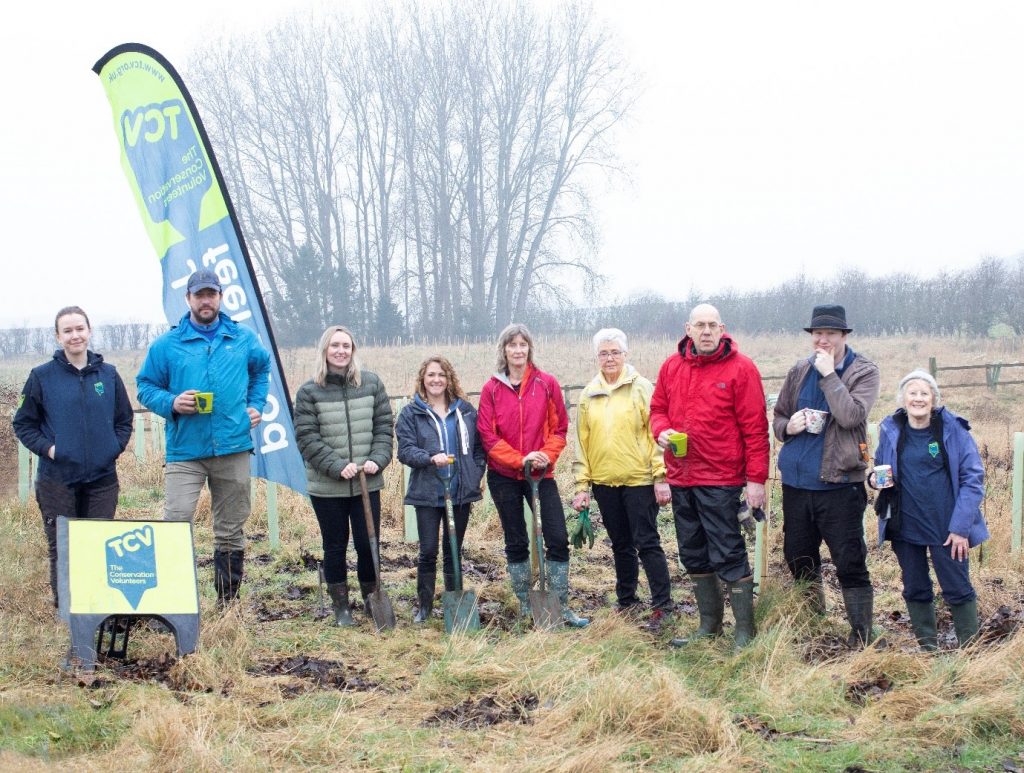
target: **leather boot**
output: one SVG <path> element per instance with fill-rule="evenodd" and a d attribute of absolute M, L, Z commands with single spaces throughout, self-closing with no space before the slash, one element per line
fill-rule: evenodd
<path fill-rule="evenodd" d="M 754 603 L 753 592 L 754 586 L 753 577 L 751 576 L 727 585 L 735 623 L 735 649 L 740 649 L 748 645 L 756 635 L 756 628 L 754 620 Z"/>
<path fill-rule="evenodd" d="M 954 627 L 960 648 L 965 647 L 976 639 L 979 628 L 976 598 L 960 605 L 950 606 Z"/>
<path fill-rule="evenodd" d="M 700 620 L 699 628 L 689 638 L 675 638 L 670 641 L 671 646 L 681 647 L 699 639 L 721 636 L 724 611 L 724 599 L 720 581 L 714 573 L 707 574 L 690 574 L 694 584 L 694 592 L 698 608 Z"/>
<path fill-rule="evenodd" d="M 214 583 L 217 594 L 218 606 L 223 607 L 237 599 L 240 585 L 244 575 L 244 550 L 226 550 L 214 549 Z"/>
<path fill-rule="evenodd" d="M 874 596 L 872 586 L 867 587 L 847 588 L 842 589 L 847 617 L 851 627 L 851 631 L 847 643 L 851 649 L 859 649 L 872 643 L 875 638 L 873 632 L 873 602 Z"/>
<path fill-rule="evenodd" d="M 425 623 L 429 618 L 433 608 L 435 583 L 436 579 L 436 572 L 420 572 L 417 577 L 417 587 L 418 609 L 413 618 L 413 622 L 419 624 Z"/>
<path fill-rule="evenodd" d="M 937 651 L 937 632 L 935 606 L 933 602 L 915 602 L 907 601 L 906 603 L 913 631 L 919 645 L 923 651 Z"/>
<path fill-rule="evenodd" d="M 521 620 L 529 620 L 532 615 L 529 599 L 529 592 L 532 578 L 530 565 L 529 561 L 508 563 L 508 572 L 513 592 L 519 601 L 520 609 L 519 615 Z"/>
<path fill-rule="evenodd" d="M 345 627 L 354 625 L 349 604 L 349 593 L 347 583 L 331 583 L 327 585 L 328 593 L 331 599 L 335 622 L 336 625 Z"/>
<path fill-rule="evenodd" d="M 569 562 L 558 562 L 547 560 L 546 565 L 552 590 L 556 593 L 561 606 L 563 621 L 569 626 L 579 628 L 586 627 L 590 622 L 589 618 L 580 617 L 568 606 L 568 594 Z"/>

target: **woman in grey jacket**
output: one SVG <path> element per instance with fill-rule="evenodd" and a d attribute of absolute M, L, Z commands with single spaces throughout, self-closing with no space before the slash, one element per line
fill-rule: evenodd
<path fill-rule="evenodd" d="M 310 498 L 321 529 L 324 553 L 324 573 L 337 625 L 352 625 L 348 594 L 346 556 L 350 530 L 356 547 L 359 584 L 364 600 L 375 589 L 376 577 L 357 477 L 360 467 L 365 471 L 375 528 L 379 534 L 380 518 L 380 492 L 384 484 L 382 472 L 392 458 L 392 413 L 384 384 L 376 375 L 361 368 L 355 356 L 356 348 L 351 331 L 335 324 L 325 330 L 319 341 L 317 366 L 313 379 L 300 386 L 295 399 L 295 431 L 297 444 L 305 462 Z"/>
<path fill-rule="evenodd" d="M 417 594 L 419 606 L 413 622 L 422 623 L 428 620 L 433 607 L 439 534 L 439 524 L 442 528 L 443 565 L 444 586 L 446 591 L 454 590 L 454 566 L 445 511 L 444 486 L 439 476 L 449 476 L 456 536 L 460 553 L 470 514 L 470 503 L 482 499 L 481 482 L 485 464 L 485 454 L 476 429 L 476 410 L 468 402 L 451 363 L 439 354 L 423 361 L 419 370 L 413 400 L 400 413 L 396 427 L 399 460 L 412 468 L 405 503 L 415 507 L 420 545 L 417 572 Z"/>

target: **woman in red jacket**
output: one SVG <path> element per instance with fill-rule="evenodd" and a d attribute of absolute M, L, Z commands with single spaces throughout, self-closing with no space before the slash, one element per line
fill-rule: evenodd
<path fill-rule="evenodd" d="M 525 325 L 512 323 L 500 333 L 497 345 L 497 371 L 481 390 L 477 427 L 487 455 L 487 480 L 504 532 L 506 556 L 512 588 L 519 601 L 523 618 L 530 615 L 529 592 L 532 581 L 529 557 L 529 540 L 524 518 L 523 502 L 530 499 L 530 487 L 524 476 L 523 467 L 528 461 L 534 474 L 543 474 L 539 487 L 540 514 L 546 562 L 552 588 L 560 600 L 564 622 L 575 627 L 584 627 L 590 620 L 577 616 L 568 606 L 569 547 L 564 511 L 554 477 L 554 467 L 566 443 L 568 418 L 560 386 L 554 377 L 536 368 L 533 361 L 533 339 Z"/>

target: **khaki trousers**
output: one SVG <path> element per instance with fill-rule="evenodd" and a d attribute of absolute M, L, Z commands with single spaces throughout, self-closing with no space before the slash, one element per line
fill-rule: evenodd
<path fill-rule="evenodd" d="M 205 484 L 209 485 L 211 495 L 212 519 L 215 550 L 245 550 L 243 527 L 251 512 L 250 453 L 246 451 L 228 455 L 168 463 L 165 470 L 165 521 L 191 521 L 194 517 L 199 497 Z"/>

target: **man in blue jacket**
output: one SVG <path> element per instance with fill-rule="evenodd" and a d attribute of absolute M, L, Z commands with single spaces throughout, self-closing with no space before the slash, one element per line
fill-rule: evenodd
<path fill-rule="evenodd" d="M 139 402 L 166 420 L 165 520 L 192 520 L 204 483 L 209 483 L 214 537 L 214 583 L 221 606 L 236 598 L 243 575 L 244 547 L 243 526 L 250 513 L 250 457 L 253 447 L 251 432 L 259 423 L 267 398 L 270 367 L 269 354 L 252 331 L 220 312 L 222 288 L 217 274 L 202 268 L 188 279 L 186 300 L 190 310 L 173 328 L 153 342 L 137 378 Z"/>

